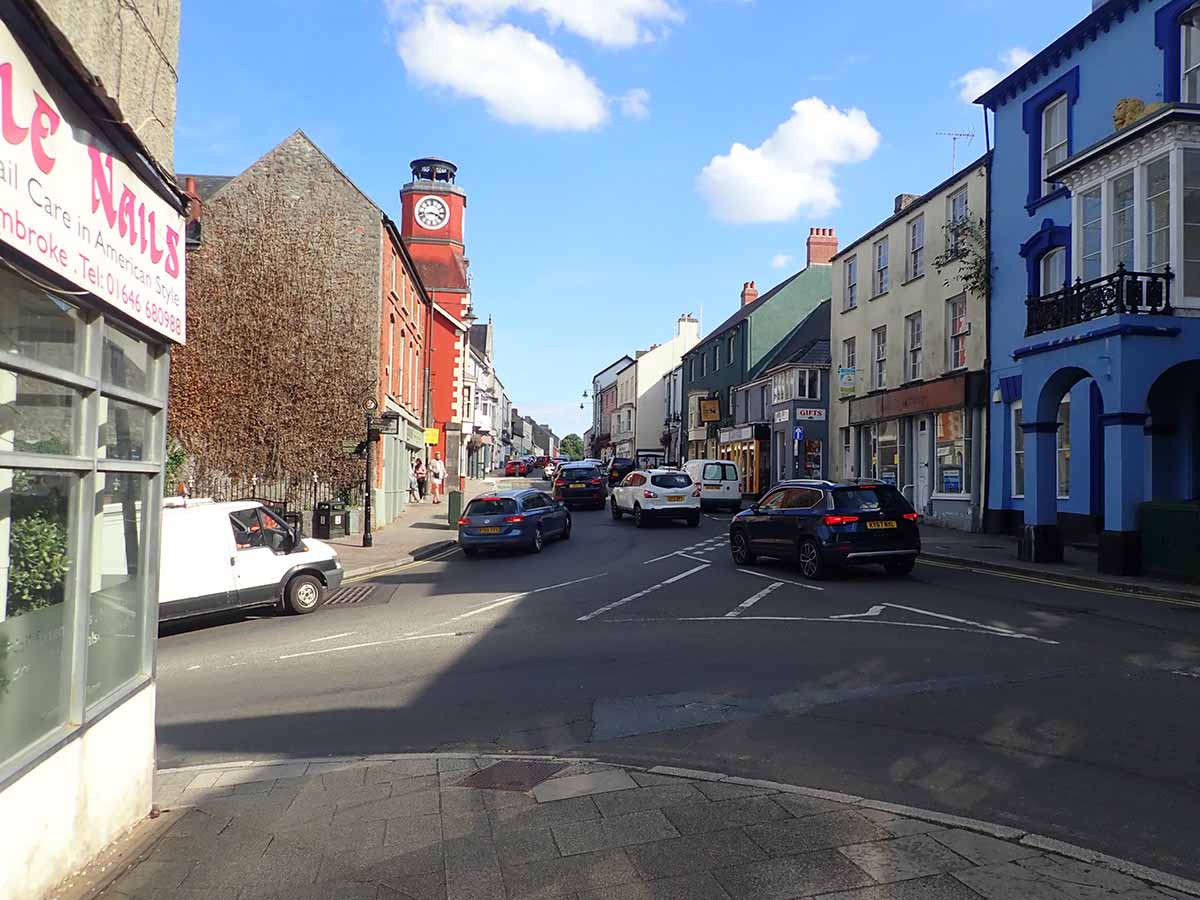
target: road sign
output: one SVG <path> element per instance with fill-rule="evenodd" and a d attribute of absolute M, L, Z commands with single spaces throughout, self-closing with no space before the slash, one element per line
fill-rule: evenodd
<path fill-rule="evenodd" d="M 427 446 L 432 446 L 437 445 L 440 441 L 440 429 L 436 428 L 426 428 L 424 440 Z"/>
<path fill-rule="evenodd" d="M 381 434 L 387 434 L 392 435 L 399 434 L 399 427 L 400 419 L 398 415 L 390 416 L 385 414 L 383 417 L 372 419 L 371 428 Z"/>
<path fill-rule="evenodd" d="M 797 425 L 794 429 L 793 435 L 795 441 L 800 441 L 804 439 L 804 432 L 803 427 Z"/>

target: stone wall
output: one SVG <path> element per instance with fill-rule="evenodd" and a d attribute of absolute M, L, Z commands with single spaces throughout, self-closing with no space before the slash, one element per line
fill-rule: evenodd
<path fill-rule="evenodd" d="M 44 15 L 67 39 L 83 63 L 99 81 L 101 91 L 117 101 L 127 123 L 145 144 L 160 165 L 168 172 L 174 169 L 174 138 L 178 75 L 180 20 L 180 0 L 33 0 Z"/>

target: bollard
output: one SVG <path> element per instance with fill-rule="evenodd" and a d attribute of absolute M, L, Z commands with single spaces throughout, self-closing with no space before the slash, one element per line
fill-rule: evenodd
<path fill-rule="evenodd" d="M 456 490 L 452 490 L 448 493 L 447 500 L 447 516 L 449 527 L 456 528 L 462 515 L 464 492 Z"/>

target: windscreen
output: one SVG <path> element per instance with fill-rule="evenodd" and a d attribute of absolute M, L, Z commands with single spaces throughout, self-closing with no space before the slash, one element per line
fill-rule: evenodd
<path fill-rule="evenodd" d="M 510 498 L 481 498 L 472 501 L 467 508 L 466 517 L 479 516 L 507 515 L 517 513 L 517 505 L 515 500 Z"/>
<path fill-rule="evenodd" d="M 580 481 L 596 479 L 600 477 L 600 471 L 594 467 L 573 466 L 564 468 L 560 477 L 568 481 Z"/>
<path fill-rule="evenodd" d="M 861 488 L 839 488 L 832 491 L 834 506 L 840 510 L 882 511 L 900 514 L 911 509 L 902 496 L 896 489 L 886 485 L 878 485 Z"/>
<path fill-rule="evenodd" d="M 657 487 L 667 489 L 680 489 L 689 487 L 693 484 L 690 477 L 683 473 L 670 473 L 668 474 L 660 474 L 652 476 L 651 483 Z"/>

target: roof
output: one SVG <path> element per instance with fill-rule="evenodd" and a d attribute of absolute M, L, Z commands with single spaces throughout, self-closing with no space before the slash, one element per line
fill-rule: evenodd
<path fill-rule="evenodd" d="M 490 326 L 489 322 L 471 325 L 469 335 L 471 348 L 477 352 L 480 356 L 486 359 L 487 355 L 487 336 Z"/>
<path fill-rule="evenodd" d="M 195 179 L 196 192 L 201 201 L 206 201 L 236 176 L 212 175 L 205 175 L 190 173 L 176 173 L 175 180 L 177 185 L 181 191 L 185 191 L 188 177 Z"/>
<path fill-rule="evenodd" d="M 1088 42 L 1094 40 L 1100 33 L 1108 31 L 1114 21 L 1121 22 L 1130 9 L 1137 9 L 1142 0 L 1108 0 L 1087 15 L 1078 23 L 1035 55 L 1031 59 L 978 98 L 974 102 L 993 110 L 1036 82 L 1064 60 L 1068 59 Z"/>
<path fill-rule="evenodd" d="M 609 370 L 625 361 L 626 365 L 634 361 L 626 354 L 616 360 L 598 372 L 592 378 L 593 382 Z"/>
<path fill-rule="evenodd" d="M 752 303 L 744 304 L 732 315 L 699 341 L 685 356 L 695 351 L 703 344 L 712 338 L 718 336 L 739 324 L 746 319 L 755 311 L 806 272 L 809 268 L 805 268 L 789 277 L 760 296 Z"/>
<path fill-rule="evenodd" d="M 966 179 L 972 170 L 981 165 L 990 165 L 993 151 L 989 151 L 968 164 L 900 210 L 881 222 L 858 238 L 846 244 L 845 248 L 833 256 L 832 260 L 837 260 L 856 251 L 858 247 L 896 222 L 913 214 L 913 212 L 926 204 L 957 181 Z"/>
<path fill-rule="evenodd" d="M 457 256 L 452 256 L 449 262 L 444 259 L 433 260 L 422 257 L 416 258 L 414 262 L 424 284 L 432 290 L 468 290 L 468 284 L 465 270 Z"/>

